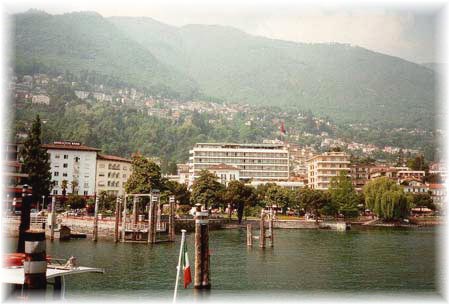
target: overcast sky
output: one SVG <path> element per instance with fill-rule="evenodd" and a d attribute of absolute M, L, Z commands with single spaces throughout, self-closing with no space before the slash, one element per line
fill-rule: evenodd
<path fill-rule="evenodd" d="M 147 16 L 168 24 L 179 26 L 187 24 L 215 24 L 233 26 L 248 33 L 273 38 L 302 42 L 338 42 L 358 45 L 379 52 L 399 57 L 419 63 L 428 62 L 439 62 L 436 56 L 439 47 L 436 43 L 440 36 L 436 31 L 440 29 L 437 19 L 437 14 L 443 3 L 438 1 L 426 2 L 397 2 L 394 6 L 371 1 L 345 2 L 339 1 L 339 7 L 303 1 L 302 7 L 292 2 L 268 2 L 236 1 L 219 2 L 197 0 L 184 2 L 172 0 L 163 2 L 134 0 L 120 1 L 98 1 L 92 0 L 64 1 L 3 1 L 6 13 L 23 12 L 30 8 L 41 9 L 53 14 L 75 11 L 95 11 L 106 17 L 113 16 Z"/>

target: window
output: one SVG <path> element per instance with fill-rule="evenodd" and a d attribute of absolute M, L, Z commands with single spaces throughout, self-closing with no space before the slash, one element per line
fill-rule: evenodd
<path fill-rule="evenodd" d="M 123 174 L 123 178 L 126 178 L 128 176 L 125 174 Z"/>
<path fill-rule="evenodd" d="M 54 172 L 54 177 L 58 177 L 59 176 L 59 172 Z"/>
<path fill-rule="evenodd" d="M 100 163 L 99 168 L 105 168 L 105 164 L 101 164 Z"/>
<path fill-rule="evenodd" d="M 58 190 L 53 190 L 53 195 L 58 195 Z"/>
<path fill-rule="evenodd" d="M 58 181 L 55 180 L 54 182 L 53 180 L 54 186 L 58 186 Z"/>
<path fill-rule="evenodd" d="M 78 157 L 76 157 L 74 158 L 75 162 L 79 162 L 80 158 Z"/>
<path fill-rule="evenodd" d="M 88 195 L 88 191 L 84 191 L 84 196 L 87 196 Z"/>
<path fill-rule="evenodd" d="M 89 183 L 87 182 L 84 183 L 84 188 L 89 188 Z"/>
<path fill-rule="evenodd" d="M 55 154 L 55 159 L 59 159 L 60 157 L 60 155 L 59 154 Z"/>
<path fill-rule="evenodd" d="M 68 159 L 68 155 L 64 155 L 64 159 Z"/>
<path fill-rule="evenodd" d="M 64 177 L 67 177 L 69 175 L 66 173 L 62 173 L 63 178 Z"/>
<path fill-rule="evenodd" d="M 103 172 L 101 173 L 99 173 L 99 177 L 104 177 L 105 175 Z"/>
<path fill-rule="evenodd" d="M 68 166 L 67 162 L 66 164 L 65 162 L 63 165 L 63 168 L 67 168 Z"/>

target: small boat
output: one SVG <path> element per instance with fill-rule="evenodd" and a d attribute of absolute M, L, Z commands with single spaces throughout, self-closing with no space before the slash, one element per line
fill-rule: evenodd
<path fill-rule="evenodd" d="M 65 293 L 65 277 L 71 275 L 87 273 L 103 273 L 105 272 L 103 268 L 97 268 L 78 266 L 75 256 L 68 259 L 57 259 L 47 256 L 47 269 L 46 273 L 47 283 L 48 286 L 53 286 L 53 295 L 54 299 L 64 299 Z M 13 299 L 17 298 L 19 299 L 23 298 L 24 294 L 23 288 L 25 277 L 23 262 L 25 258 L 25 253 L 10 253 L 3 256 L 4 258 L 1 272 L 3 285 L 7 287 L 6 294 L 8 298 Z"/>

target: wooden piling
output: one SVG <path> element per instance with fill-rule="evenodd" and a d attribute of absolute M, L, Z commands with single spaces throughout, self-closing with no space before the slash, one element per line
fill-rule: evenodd
<path fill-rule="evenodd" d="M 156 243 L 157 229 L 157 217 L 159 205 L 158 198 L 159 197 L 155 196 L 153 201 L 152 210 L 152 243 Z"/>
<path fill-rule="evenodd" d="M 28 194 L 28 185 L 24 184 L 22 190 L 22 197 L 21 212 L 19 228 L 19 234 L 17 252 L 20 253 L 24 253 L 25 249 L 25 233 L 30 227 L 31 198 Z"/>
<path fill-rule="evenodd" d="M 99 197 L 96 197 L 95 202 L 94 219 L 93 237 L 93 241 L 97 241 L 98 237 L 98 211 Z"/>
<path fill-rule="evenodd" d="M 56 222 L 56 213 L 55 209 L 56 205 L 56 200 L 55 196 L 52 196 L 51 207 L 51 211 L 50 234 L 50 240 L 53 241 L 54 239 L 54 234 Z"/>
<path fill-rule="evenodd" d="M 119 230 L 120 212 L 121 198 L 118 196 L 116 199 L 115 216 L 115 226 L 114 237 L 114 241 L 117 243 L 119 240 Z"/>
<path fill-rule="evenodd" d="M 209 214 L 207 210 L 200 211 L 200 205 L 197 205 L 197 210 L 195 216 L 195 263 L 194 286 L 195 289 L 210 289 L 211 287 L 209 272 L 210 259 L 209 256 L 209 223 L 208 216 Z"/>
<path fill-rule="evenodd" d="M 270 247 L 272 247 L 274 246 L 274 242 L 273 225 L 274 211 L 272 208 L 270 214 L 269 225 Z"/>
<path fill-rule="evenodd" d="M 133 197 L 133 201 L 132 214 L 132 227 L 134 228 L 136 226 L 137 220 L 137 202 L 138 198 L 137 197 Z"/>
<path fill-rule="evenodd" d="M 125 242 L 126 226 L 126 218 L 127 214 L 126 211 L 127 205 L 127 201 L 128 197 L 126 196 L 124 197 L 123 208 L 122 225 L 122 242 Z"/>
<path fill-rule="evenodd" d="M 148 223 L 149 221 L 148 228 L 148 243 L 152 243 L 150 244 L 156 243 L 156 224 L 157 216 L 156 218 L 157 211 L 156 213 L 157 200 L 158 200 L 157 196 L 152 195 L 150 200 L 149 207 L 149 218 Z"/>
<path fill-rule="evenodd" d="M 47 285 L 46 273 L 47 269 L 46 252 L 46 247 L 45 230 L 27 230 L 24 235 L 25 241 L 25 258 L 23 266 L 24 266 L 24 291 L 26 296 L 35 297 L 39 291 L 39 297 L 45 297 L 44 293 Z"/>
<path fill-rule="evenodd" d="M 265 248 L 266 243 L 265 238 L 266 240 L 265 227 L 265 214 L 263 209 L 261 212 L 260 226 L 259 243 L 260 248 Z"/>
<path fill-rule="evenodd" d="M 169 199 L 169 220 L 168 237 L 169 241 L 173 242 L 174 241 L 175 241 L 175 200 L 175 196 L 170 196 Z"/>
<path fill-rule="evenodd" d="M 252 240 L 253 242 L 252 233 L 252 226 L 251 224 L 247 224 L 247 246 L 252 246 Z"/>

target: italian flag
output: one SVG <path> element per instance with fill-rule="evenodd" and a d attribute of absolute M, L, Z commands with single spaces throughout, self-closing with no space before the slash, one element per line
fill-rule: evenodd
<path fill-rule="evenodd" d="M 189 262 L 189 258 L 187 248 L 187 244 L 188 243 L 184 242 L 182 253 L 182 264 L 184 275 L 184 288 L 188 288 L 186 287 L 192 282 L 190 265 Z"/>

